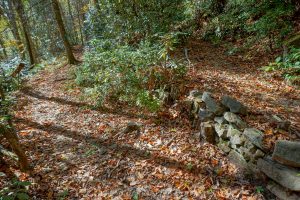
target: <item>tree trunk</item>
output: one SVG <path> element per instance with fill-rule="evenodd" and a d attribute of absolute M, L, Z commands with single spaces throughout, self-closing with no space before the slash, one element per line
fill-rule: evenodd
<path fill-rule="evenodd" d="M 22 60 L 25 60 L 25 55 L 24 46 L 21 39 L 19 32 L 19 29 L 17 25 L 16 17 L 14 7 L 12 3 L 12 1 L 6 1 L 8 2 L 8 6 L 9 12 L 7 12 L 7 13 L 9 24 L 11 28 L 14 38 L 17 42 L 17 46 L 19 53 L 20 56 Z"/>
<path fill-rule="evenodd" d="M 70 64 L 77 64 L 78 62 L 75 58 L 72 52 L 71 47 L 69 41 L 67 37 L 67 35 L 63 22 L 60 9 L 59 4 L 57 0 L 52 0 L 52 7 L 55 15 L 55 19 L 56 19 L 59 31 L 64 44 L 65 49 L 67 54 L 68 60 Z"/>
<path fill-rule="evenodd" d="M 74 20 L 74 16 L 72 12 L 72 8 L 71 5 L 70 0 L 67 1 L 68 5 L 68 12 L 70 16 L 71 20 L 71 26 L 73 29 L 73 34 L 72 32 L 73 40 L 76 41 L 76 45 L 79 39 L 78 38 L 78 36 L 76 30 L 76 28 L 74 22 L 75 22 Z"/>
<path fill-rule="evenodd" d="M 4 59 L 6 59 L 8 56 L 5 48 L 4 43 L 0 37 L 0 46 L 2 49 L 2 51 Z"/>
<path fill-rule="evenodd" d="M 18 157 L 20 168 L 24 171 L 29 171 L 31 167 L 23 150 L 20 145 L 19 140 L 16 134 L 12 128 L 6 128 L 8 127 L 0 123 L 0 131 L 4 136 L 7 140 L 12 148 L 14 152 Z"/>
<path fill-rule="evenodd" d="M 26 155 L 21 147 L 20 142 L 19 144 L 19 139 L 16 133 L 12 127 L 12 123 L 11 119 L 9 119 L 6 121 L 8 122 L 0 123 L 0 132 L 7 140 L 12 148 L 14 152 L 18 157 L 18 159 L 20 166 L 21 170 L 25 171 L 29 171 L 31 168 L 26 156 Z M 6 100 L 4 91 L 2 87 L 2 85 L 0 85 L 0 96 L 2 101 L 4 101 Z M 7 115 L 7 109 L 6 111 L 4 107 L 4 114 Z"/>
<path fill-rule="evenodd" d="M 84 45 L 84 41 L 82 28 L 82 24 L 80 12 L 79 4 L 76 4 L 77 15 L 79 27 L 81 40 L 81 44 Z"/>
<path fill-rule="evenodd" d="M 37 63 L 37 61 L 34 52 L 34 48 L 31 35 L 29 29 L 26 17 L 25 18 L 25 13 L 23 4 L 21 0 L 14 0 L 15 7 L 20 18 L 21 25 L 23 29 L 24 35 L 26 42 L 27 49 L 29 56 L 30 60 L 30 64 L 33 65 Z"/>

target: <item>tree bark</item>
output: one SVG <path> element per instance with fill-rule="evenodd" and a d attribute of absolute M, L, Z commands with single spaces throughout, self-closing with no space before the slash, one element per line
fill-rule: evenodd
<path fill-rule="evenodd" d="M 60 9 L 59 4 L 57 0 L 52 0 L 52 6 L 55 16 L 56 21 L 58 26 L 59 31 L 64 44 L 64 45 L 67 55 L 68 60 L 70 64 L 77 64 L 78 62 L 75 58 L 72 52 L 70 43 L 67 37 L 67 35 L 63 22 Z"/>
<path fill-rule="evenodd" d="M 4 136 L 7 140 L 12 148 L 14 152 L 18 157 L 20 168 L 24 171 L 29 171 L 31 168 L 26 156 L 26 155 L 20 145 L 19 140 L 16 134 L 12 128 L 6 128 L 8 127 L 0 123 L 0 131 Z"/>
<path fill-rule="evenodd" d="M 70 0 L 67 1 L 68 7 L 68 12 L 70 16 L 71 20 L 71 27 L 73 28 L 72 37 L 73 35 L 73 40 L 76 41 L 76 45 L 78 41 L 78 36 L 76 30 L 76 28 L 74 22 L 75 22 L 74 20 L 74 16 L 72 10 L 72 8 Z"/>
<path fill-rule="evenodd" d="M 17 43 L 17 47 L 19 52 L 20 57 L 24 60 L 25 59 L 25 55 L 24 46 L 22 42 L 21 37 L 19 33 L 19 29 L 17 25 L 16 15 L 15 14 L 15 10 L 12 1 L 6 1 L 8 2 L 7 6 L 9 11 L 6 13 L 9 24 L 12 31 L 13 36 Z"/>
<path fill-rule="evenodd" d="M 80 34 L 81 40 L 81 44 L 84 45 L 84 41 L 82 27 L 82 22 L 80 12 L 79 4 L 76 4 L 77 15 L 79 27 Z"/>
<path fill-rule="evenodd" d="M 14 152 L 18 157 L 19 164 L 22 171 L 30 171 L 31 167 L 25 153 L 21 147 L 20 142 L 19 144 L 19 139 L 15 131 L 12 127 L 12 123 L 11 119 L 6 120 L 8 121 L 1 121 L 0 126 L 0 132 L 7 140 L 12 148 Z M 2 87 L 2 85 L 0 85 L 0 96 L 2 101 L 4 101 L 6 100 L 4 91 Z M 4 107 L 4 113 L 6 116 L 8 112 L 7 112 Z"/>
<path fill-rule="evenodd" d="M 24 35 L 26 42 L 27 49 L 29 56 L 30 60 L 30 64 L 33 65 L 37 63 L 37 60 L 34 52 L 34 48 L 31 35 L 29 29 L 26 17 L 25 18 L 25 13 L 23 4 L 21 0 L 14 0 L 14 4 L 20 19 L 21 25 L 23 29 Z"/>
<path fill-rule="evenodd" d="M 2 51 L 4 59 L 6 59 L 8 56 L 5 48 L 4 43 L 0 37 L 0 46 L 2 49 Z"/>

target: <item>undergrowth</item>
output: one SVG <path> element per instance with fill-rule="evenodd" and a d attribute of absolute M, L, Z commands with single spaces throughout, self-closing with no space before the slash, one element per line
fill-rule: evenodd
<path fill-rule="evenodd" d="M 76 83 L 83 87 L 86 94 L 96 100 L 98 107 L 109 101 L 112 102 L 124 102 L 130 105 L 134 105 L 142 108 L 146 108 L 152 111 L 158 110 L 168 96 L 167 91 L 170 90 L 170 84 L 174 80 L 181 78 L 185 75 L 185 67 L 181 64 L 169 58 L 168 53 L 171 48 L 170 46 L 166 47 L 164 45 L 152 44 L 146 41 L 141 42 L 137 48 L 126 44 L 120 44 L 113 40 L 92 40 L 90 49 L 85 55 L 85 63 L 79 67 L 76 72 Z"/>
<path fill-rule="evenodd" d="M 283 77 L 287 80 L 293 84 L 297 84 L 300 85 L 300 49 L 294 48 L 292 48 L 288 54 L 284 57 L 277 57 L 275 61 L 276 62 L 269 63 L 269 65 L 265 66 L 262 68 L 263 70 L 268 72 L 273 71 L 280 71 Z"/>

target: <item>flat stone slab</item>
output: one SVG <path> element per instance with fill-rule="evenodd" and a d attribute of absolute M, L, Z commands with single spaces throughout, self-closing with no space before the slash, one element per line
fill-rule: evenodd
<path fill-rule="evenodd" d="M 243 129 L 247 127 L 247 124 L 240 118 L 241 117 L 231 112 L 225 112 L 224 114 L 224 118 L 229 122 L 234 124 L 239 128 Z"/>
<path fill-rule="evenodd" d="M 223 96 L 221 102 L 223 105 L 230 109 L 230 112 L 235 113 L 239 113 L 245 115 L 247 114 L 247 108 L 242 104 L 235 99 L 231 97 L 227 96 Z"/>
<path fill-rule="evenodd" d="M 272 159 L 275 160 L 280 163 L 289 166 L 296 167 L 300 167 L 300 142 L 296 142 L 284 140 L 277 140 L 275 144 L 275 148 L 272 157 Z"/>
<path fill-rule="evenodd" d="M 282 200 L 299 200 L 300 198 L 300 194 L 292 193 L 288 191 L 283 187 L 273 182 L 272 183 L 268 183 L 267 188 L 267 189 L 277 197 Z"/>
<path fill-rule="evenodd" d="M 266 158 L 264 159 L 259 159 L 257 163 L 257 166 L 259 170 L 260 170 L 273 180 L 278 183 L 284 187 L 289 189 L 293 191 L 300 191 L 300 171 L 298 171 L 294 168 L 287 167 L 271 160 L 272 159 Z"/>
<path fill-rule="evenodd" d="M 204 92 L 202 96 L 202 100 L 206 103 L 206 108 L 210 111 L 217 115 L 221 115 L 223 112 L 224 111 L 222 107 L 211 97 L 210 93 L 206 92 Z"/>
<path fill-rule="evenodd" d="M 234 150 L 231 150 L 228 155 L 228 159 L 233 163 L 239 167 L 242 171 L 246 172 L 250 172 L 249 169 L 247 162 L 241 154 Z"/>
<path fill-rule="evenodd" d="M 263 140 L 264 134 L 259 130 L 255 128 L 246 128 L 243 133 L 250 141 L 253 144 L 259 148 L 263 150 L 264 149 L 263 146 Z"/>

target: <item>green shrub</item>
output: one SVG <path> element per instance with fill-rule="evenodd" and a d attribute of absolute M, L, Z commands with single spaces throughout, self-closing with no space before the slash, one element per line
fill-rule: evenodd
<path fill-rule="evenodd" d="M 79 67 L 76 72 L 76 83 L 85 88 L 85 92 L 96 100 L 99 106 L 108 100 L 116 100 L 122 102 L 124 102 L 141 107 L 145 107 L 153 111 L 157 110 L 160 106 L 162 104 L 164 95 L 161 95 L 161 91 L 164 91 L 170 81 L 179 76 L 184 76 L 185 71 L 183 66 L 171 61 L 163 55 L 167 50 L 162 50 L 164 49 L 162 45 L 155 45 L 148 42 L 142 42 L 137 48 L 127 45 L 121 45 L 113 40 L 92 40 L 90 50 L 85 55 L 85 63 Z"/>
<path fill-rule="evenodd" d="M 267 72 L 272 71 L 278 70 L 281 71 L 283 76 L 288 80 L 295 83 L 299 83 L 300 77 L 300 49 L 294 48 L 292 48 L 287 56 L 283 58 L 281 57 L 276 58 L 275 62 L 271 63 L 267 66 L 264 66 L 262 69 Z"/>
<path fill-rule="evenodd" d="M 29 200 L 30 198 L 28 194 L 27 195 L 28 189 L 28 188 L 31 184 L 31 183 L 26 181 L 12 180 L 12 182 L 6 187 L 0 190 L 0 200 Z"/>
<path fill-rule="evenodd" d="M 202 29 L 203 37 L 217 41 L 217 38 L 224 39 L 222 38 L 229 37 L 234 39 L 245 38 L 254 43 L 257 41 L 261 42 L 265 39 L 268 40 L 270 47 L 280 44 L 283 37 L 292 30 L 292 24 L 291 19 L 295 11 L 295 8 L 291 2 L 278 0 L 270 1 L 262 0 L 264 1 L 252 0 L 231 0 L 225 1 L 206 0 L 202 1 L 197 1 L 196 6 L 198 9 L 198 17 L 206 19 L 207 23 Z"/>

